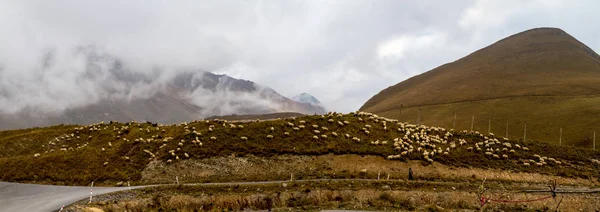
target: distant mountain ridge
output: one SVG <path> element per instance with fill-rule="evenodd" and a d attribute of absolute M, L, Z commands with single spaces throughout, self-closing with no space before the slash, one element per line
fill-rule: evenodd
<path fill-rule="evenodd" d="M 324 105 L 316 98 L 310 94 L 306 93 L 301 93 L 301 94 L 294 96 L 291 99 L 295 101 L 300 103 L 304 103 L 309 104 L 317 108 L 323 109 L 319 112 L 319 114 L 326 113 L 326 110 Z"/>
<path fill-rule="evenodd" d="M 92 78 L 100 76 L 94 68 L 101 66 L 94 64 L 98 61 L 109 65 L 107 70 L 109 85 L 120 85 L 115 88 L 109 87 L 105 92 L 109 94 L 95 102 L 90 102 L 79 106 L 66 108 L 59 112 L 42 112 L 37 108 L 25 108 L 16 113 L 9 114 L 0 112 L 0 129 L 13 129 L 62 124 L 88 124 L 103 121 L 148 121 L 169 124 L 200 119 L 212 116 L 277 113 L 292 112 L 306 114 L 323 113 L 322 108 L 308 103 L 300 103 L 287 98 L 272 89 L 247 80 L 238 79 L 227 76 L 199 70 L 180 72 L 166 79 L 160 81 L 151 75 L 134 72 L 125 69 L 118 60 L 105 56 L 88 53 L 88 72 L 83 76 Z M 46 107 L 40 104 L 40 108 Z"/>

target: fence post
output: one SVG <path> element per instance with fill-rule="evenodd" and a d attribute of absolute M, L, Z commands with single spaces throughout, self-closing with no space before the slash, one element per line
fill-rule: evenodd
<path fill-rule="evenodd" d="M 469 131 L 473 132 L 474 116 L 473 114 L 472 119 L 471 126 L 471 130 Z"/>
<path fill-rule="evenodd" d="M 290 181 L 294 181 L 293 174 L 292 172 L 291 174 Z"/>
<path fill-rule="evenodd" d="M 489 118 L 488 121 L 488 135 L 491 134 L 491 118 Z"/>
<path fill-rule="evenodd" d="M 559 141 L 559 146 L 563 145 L 562 144 L 562 128 L 560 128 Z"/>
<path fill-rule="evenodd" d="M 93 203 L 92 202 L 93 194 L 93 186 L 94 182 L 92 181 L 91 185 L 90 194 L 89 204 Z"/>
<path fill-rule="evenodd" d="M 526 131 L 527 127 L 526 129 L 527 125 L 527 124 L 525 121 L 524 128 L 524 137 L 523 141 L 526 141 Z"/>
<path fill-rule="evenodd" d="M 421 109 L 419 109 L 418 112 L 417 122 L 417 126 L 421 125 L 420 124 L 420 115 Z"/>
<path fill-rule="evenodd" d="M 399 122 L 401 120 L 402 110 L 403 105 L 401 105 L 400 108 L 400 113 L 398 119 Z"/>
<path fill-rule="evenodd" d="M 456 118 L 457 116 L 456 111 L 454 115 L 453 125 L 452 129 L 456 130 L 455 126 L 456 122 Z"/>
<path fill-rule="evenodd" d="M 178 176 L 176 176 L 176 184 L 179 184 Z"/>
<path fill-rule="evenodd" d="M 509 122 L 507 119 L 506 128 L 506 135 L 505 136 L 508 140 L 508 138 L 509 132 L 508 134 L 509 128 Z"/>

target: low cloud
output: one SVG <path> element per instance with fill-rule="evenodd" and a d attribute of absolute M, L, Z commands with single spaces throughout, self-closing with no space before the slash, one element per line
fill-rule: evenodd
<path fill-rule="evenodd" d="M 155 0 L 116 1 L 112 0 L 93 2 L 68 0 L 48 1 L 7 1 L 0 1 L 0 109 L 1 113 L 13 113 L 27 109 L 50 113 L 87 105 L 109 98 L 120 99 L 144 98 L 164 88 L 164 83 L 178 74 L 191 70 L 203 70 L 250 80 L 269 87 L 286 96 L 307 92 L 318 98 L 329 109 L 346 112 L 356 110 L 370 97 L 382 89 L 448 62 L 455 60 L 506 36 L 534 27 L 560 27 L 595 50 L 600 49 L 600 26 L 593 22 L 600 17 L 596 10 L 600 4 L 595 1 L 506 1 L 470 0 L 446 2 L 432 1 L 415 2 L 386 0 L 376 1 L 345 0 L 335 1 L 236 1 L 232 0 L 167 2 Z M 211 107 L 207 102 L 218 102 L 199 90 L 195 103 L 204 107 Z M 226 105 L 224 111 L 235 111 L 237 106 Z M 224 99 L 232 98 L 238 93 L 224 93 Z M 257 101 L 257 107 L 266 103 Z"/>

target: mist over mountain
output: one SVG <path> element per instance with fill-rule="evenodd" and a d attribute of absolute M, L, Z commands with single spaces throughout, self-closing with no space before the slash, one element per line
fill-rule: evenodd
<path fill-rule="evenodd" d="M 35 68 L 21 72 L 6 68 L 0 69 L 0 128 L 8 129 L 59 124 L 85 124 L 103 121 L 148 121 L 166 123 L 181 122 L 213 116 L 236 114 L 258 114 L 278 112 L 322 113 L 322 109 L 307 103 L 295 102 L 281 95 L 272 89 L 249 81 L 211 73 L 203 70 L 189 68 L 185 69 L 172 69 L 160 67 L 153 67 L 149 70 L 140 70 L 109 54 L 93 47 L 79 47 L 70 52 L 60 52 L 49 50 L 43 54 Z"/>
<path fill-rule="evenodd" d="M 296 101 L 296 102 L 309 104 L 317 108 L 319 108 L 322 110 L 321 113 L 325 113 L 326 111 L 325 106 L 316 98 L 310 94 L 306 93 L 304 93 L 291 97 L 292 100 Z"/>

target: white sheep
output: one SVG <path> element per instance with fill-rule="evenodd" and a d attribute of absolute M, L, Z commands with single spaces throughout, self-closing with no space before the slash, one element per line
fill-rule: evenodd
<path fill-rule="evenodd" d="M 41 154 L 37 153 L 36 154 L 35 152 L 34 157 L 36 157 L 36 158 L 41 156 Z"/>
<path fill-rule="evenodd" d="M 328 136 L 324 134 L 320 136 L 323 138 L 326 139 L 327 137 Z"/>
<path fill-rule="evenodd" d="M 211 140 L 216 140 L 218 139 L 214 136 L 210 137 Z"/>
<path fill-rule="evenodd" d="M 245 141 L 249 140 L 248 139 L 248 138 L 244 136 L 243 136 L 239 138 L 242 140 Z"/>
<path fill-rule="evenodd" d="M 313 139 L 318 140 L 319 138 L 319 137 L 315 135 L 314 134 Z"/>
<path fill-rule="evenodd" d="M 316 134 L 320 134 L 320 132 L 321 131 L 317 130 L 312 131 Z"/>
<path fill-rule="evenodd" d="M 273 135 L 267 135 L 266 138 L 269 139 L 273 139 Z"/>
<path fill-rule="evenodd" d="M 286 136 L 289 136 L 291 134 L 288 132 L 284 132 L 285 137 Z"/>
<path fill-rule="evenodd" d="M 103 165 L 104 166 L 106 166 L 110 164 L 108 162 L 104 162 Z"/>

